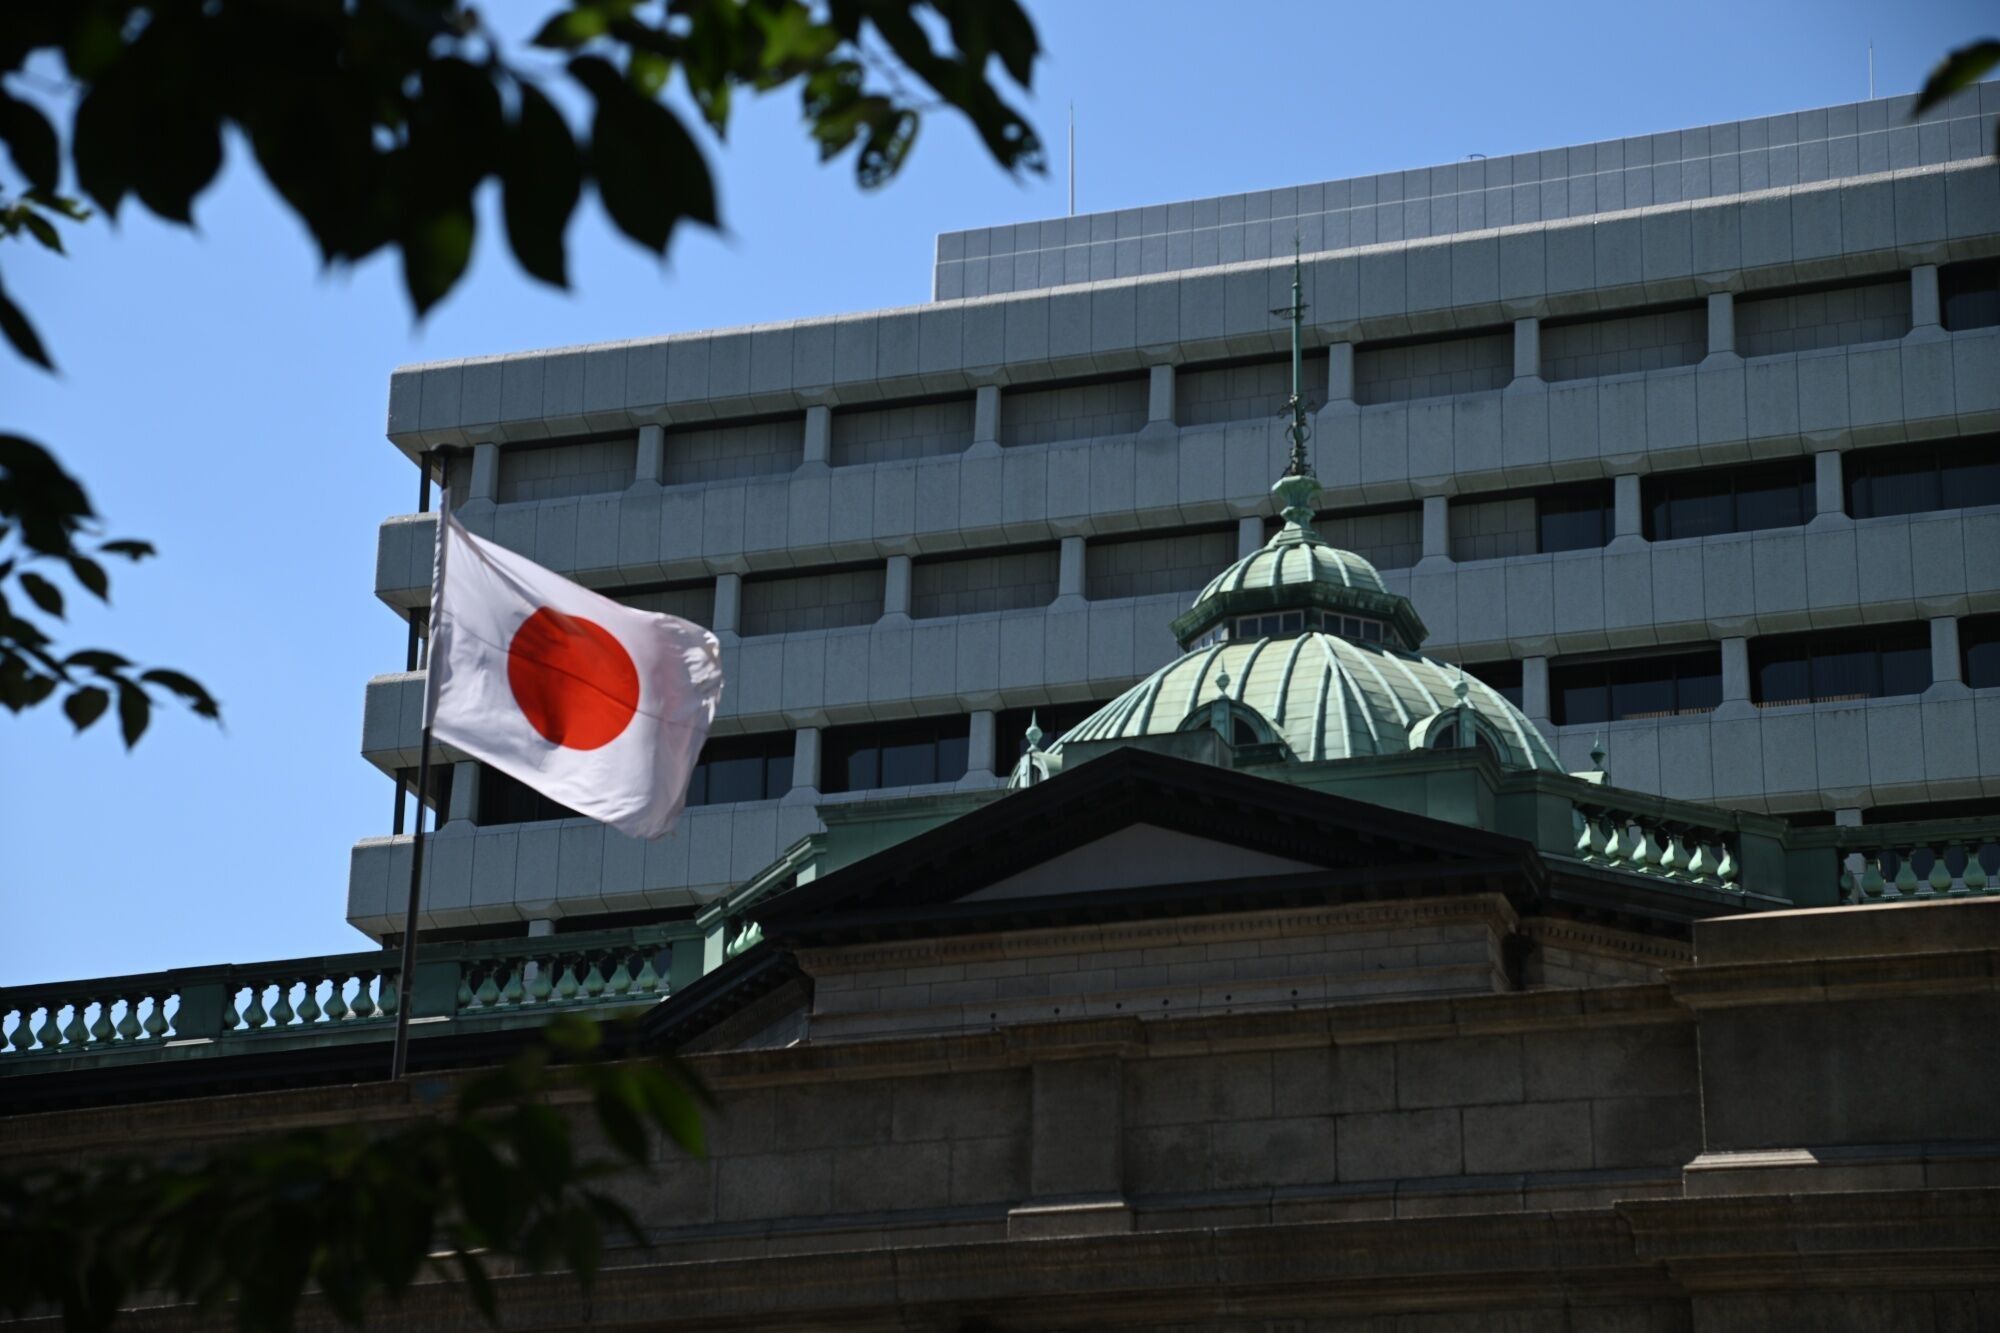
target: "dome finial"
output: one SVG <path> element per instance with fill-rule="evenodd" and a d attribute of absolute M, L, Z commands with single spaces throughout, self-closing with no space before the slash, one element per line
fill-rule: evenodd
<path fill-rule="evenodd" d="M 1025 733 L 1026 749 L 1031 752 L 1039 751 L 1044 734 L 1038 724 L 1038 716 L 1035 711 L 1031 711 L 1030 724 Z"/>
<path fill-rule="evenodd" d="M 1289 318 L 1291 329 L 1291 390 L 1286 409 L 1288 418 L 1286 433 L 1291 445 L 1289 465 L 1272 489 L 1288 526 L 1310 535 L 1320 489 L 1306 448 L 1312 431 L 1307 419 L 1302 379 L 1303 362 L 1302 327 L 1304 309 L 1298 237 L 1296 233 L 1290 304 L 1271 313 Z"/>

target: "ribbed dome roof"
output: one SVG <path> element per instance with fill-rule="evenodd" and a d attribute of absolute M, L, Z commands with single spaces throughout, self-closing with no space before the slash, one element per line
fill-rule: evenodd
<path fill-rule="evenodd" d="M 1374 565 L 1359 555 L 1324 544 L 1299 541 L 1283 544 L 1273 542 L 1238 560 L 1205 586 L 1195 600 L 1196 605 L 1222 592 L 1277 587 L 1283 585 L 1323 582 L 1351 590 L 1360 590 L 1386 596 L 1390 595 Z"/>
<path fill-rule="evenodd" d="M 1226 641 L 1188 654 L 1157 671 L 1066 733 L 1050 750 L 1058 754 L 1068 744 L 1174 733 L 1220 698 L 1242 706 L 1266 723 L 1297 761 L 1308 762 L 1407 752 L 1423 743 L 1425 724 L 1461 707 L 1456 687 L 1465 684 L 1463 707 L 1474 716 L 1473 728 L 1490 741 L 1503 768 L 1563 771 L 1548 743 L 1531 722 L 1497 692 L 1455 667 L 1384 645 L 1357 643 L 1333 634 L 1309 632 L 1292 637 Z"/>

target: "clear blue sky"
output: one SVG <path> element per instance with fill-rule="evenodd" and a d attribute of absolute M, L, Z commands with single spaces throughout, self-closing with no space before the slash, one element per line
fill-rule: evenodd
<path fill-rule="evenodd" d="M 65 373 L 54 381 L 0 355 L 0 426 L 49 442 L 86 480 L 115 533 L 154 539 L 162 558 L 116 575 L 114 611 L 77 617 L 75 638 L 197 673 L 224 703 L 226 732 L 168 710 L 129 757 L 109 721 L 77 740 L 54 708 L 0 723 L 0 985 L 365 948 L 343 919 L 349 845 L 390 828 L 390 784 L 358 756 L 364 680 L 403 664 L 403 629 L 371 595 L 376 524 L 412 506 L 415 474 L 382 437 L 389 372 L 396 364 L 841 312 L 925 300 L 936 232 L 1061 214 L 1065 207 L 1061 146 L 1068 103 L 1078 116 L 1081 211 L 1157 203 L 1652 132 L 1861 99 L 1872 38 L 1880 94 L 1913 91 L 1941 53 L 2000 24 L 1972 1 L 1500 5 L 1064 0 L 1033 5 L 1046 52 L 1029 109 L 1056 151 L 1050 177 L 1017 184 L 997 172 L 956 122 L 932 118 L 902 179 L 863 196 L 846 161 L 822 169 L 797 126 L 794 92 L 743 105 L 728 145 L 711 147 L 730 235 L 683 234 L 666 268 L 615 237 L 588 202 L 569 231 L 576 290 L 557 294 L 524 278 L 489 227 L 467 282 L 423 326 L 413 325 L 390 260 L 329 276 L 237 146 L 191 233 L 128 214 L 74 230 L 66 262 L 14 247 L 5 257 L 8 288 L 37 318 Z M 553 6 L 534 0 L 494 0 L 485 11 L 526 28 Z"/>

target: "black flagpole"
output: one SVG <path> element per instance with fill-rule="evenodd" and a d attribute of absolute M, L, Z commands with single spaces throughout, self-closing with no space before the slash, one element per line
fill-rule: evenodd
<path fill-rule="evenodd" d="M 408 1072 L 408 1031 L 411 1012 L 424 846 L 425 798 L 429 790 L 432 743 L 429 684 L 429 673 L 435 663 L 432 652 L 427 648 L 425 656 L 426 676 L 424 722 L 421 735 L 408 896 L 397 985 L 396 1020 L 390 1077 L 391 1081 L 401 1081 Z M 427 507 L 433 451 L 426 451 L 419 459 L 423 477 L 419 508 Z M 448 498 L 448 485 L 440 480 L 437 544 L 441 552 L 444 540 L 443 526 Z M 442 586 L 439 578 L 435 583 L 429 615 L 431 624 L 429 643 L 433 648 Z"/>

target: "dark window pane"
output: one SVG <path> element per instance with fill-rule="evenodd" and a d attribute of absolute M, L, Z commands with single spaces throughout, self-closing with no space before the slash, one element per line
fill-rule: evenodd
<path fill-rule="evenodd" d="M 1559 726 L 1600 723 L 1610 720 L 1608 686 L 1601 666 L 1551 671 L 1551 696 L 1553 719 Z"/>
<path fill-rule="evenodd" d="M 687 806 L 698 806 L 707 804 L 707 768 L 705 764 L 697 763 L 692 772 L 685 802 Z"/>
<path fill-rule="evenodd" d="M 741 756 L 714 761 L 708 764 L 710 800 L 715 803 L 762 800 L 765 796 L 764 779 L 765 760 L 757 756 Z"/>
<path fill-rule="evenodd" d="M 764 793 L 765 799 L 774 799 L 787 793 L 792 785 L 793 755 L 771 755 L 767 760 Z"/>
<path fill-rule="evenodd" d="M 936 781 L 936 744 L 928 739 L 916 740 L 904 738 L 888 742 L 881 748 L 882 764 L 881 785 L 889 787 L 912 786 Z"/>
<path fill-rule="evenodd" d="M 1905 644 L 1901 646 L 1887 645 L 1881 655 L 1879 694 L 1885 696 L 1920 694 L 1930 686 L 1932 680 L 1930 651 L 1928 645 Z"/>
<path fill-rule="evenodd" d="M 1879 663 L 1877 654 L 1872 647 L 1844 646 L 1811 649 L 1811 698 L 1821 701 L 1864 698 L 1874 696 L 1879 680 Z"/>
<path fill-rule="evenodd" d="M 1762 474 L 1745 478 L 1739 486 L 1736 498 L 1736 531 L 1750 531 L 1803 525 L 1810 516 L 1808 509 L 1809 491 L 1796 476 Z"/>
<path fill-rule="evenodd" d="M 1767 704 L 1802 703 L 1811 697 L 1811 674 L 1810 661 L 1802 646 L 1793 651 L 1775 653 L 1765 657 L 1754 665 L 1757 702 Z"/>
<path fill-rule="evenodd" d="M 1943 507 L 1954 508 L 2000 504 L 2000 458 L 1987 459 L 1960 457 L 1947 462 L 1942 471 L 1940 486 L 1940 499 Z"/>
<path fill-rule="evenodd" d="M 940 738 L 936 744 L 935 781 L 944 782 L 954 782 L 964 777 L 968 768 L 969 739 L 964 736 Z"/>
<path fill-rule="evenodd" d="M 1964 664 L 1964 683 L 1973 688 L 1989 688 L 2000 684 L 2000 616 L 1965 617 L 1959 624 L 1960 638 Z"/>
<path fill-rule="evenodd" d="M 1956 331 L 2000 325 L 2000 260 L 1963 261 L 1941 266 L 1938 275 L 1942 321 L 1946 329 Z"/>
<path fill-rule="evenodd" d="M 1733 502 L 1725 484 L 1674 496 L 1671 508 L 1670 527 L 1673 538 L 1690 538 L 1726 533 L 1737 530 Z"/>
<path fill-rule="evenodd" d="M 1637 660 L 1613 664 L 1610 711 L 1613 719 L 1647 718 L 1673 714 L 1675 705 L 1675 690 L 1671 663 Z"/>
<path fill-rule="evenodd" d="M 1570 550 L 1599 548 L 1607 543 L 1611 519 L 1611 494 L 1609 485 L 1593 485 L 1545 493 L 1537 498 L 1538 549 L 1544 553 Z"/>
<path fill-rule="evenodd" d="M 872 745 L 860 744 L 846 750 L 827 766 L 823 781 L 830 792 L 861 791 L 878 787 L 877 772 L 878 752 Z"/>
<path fill-rule="evenodd" d="M 1712 668 L 1697 662 L 1691 662 L 1683 666 L 1677 680 L 1677 708 L 1683 712 L 1714 709 L 1721 704 L 1721 684 L 1720 659 L 1718 651 Z"/>
<path fill-rule="evenodd" d="M 1905 461 L 1878 460 L 1871 465 L 1867 473 L 1867 513 L 1857 513 L 1855 517 L 1878 517 L 1930 511 L 1940 507 L 1938 474 L 1936 464 L 1931 458 Z"/>

